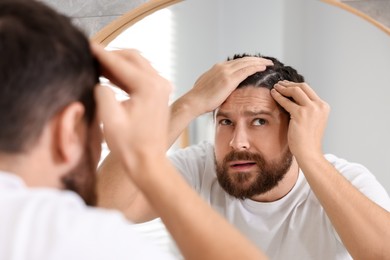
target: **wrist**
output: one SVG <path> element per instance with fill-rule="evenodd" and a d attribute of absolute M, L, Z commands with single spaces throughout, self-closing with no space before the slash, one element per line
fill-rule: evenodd
<path fill-rule="evenodd" d="M 146 154 L 142 153 L 137 153 L 132 164 L 126 166 L 126 171 L 133 182 L 143 193 L 147 197 L 149 198 L 155 193 L 161 194 L 163 192 L 167 192 L 172 189 L 174 189 L 174 182 L 172 182 L 171 165 L 165 154 L 165 153 Z"/>
<path fill-rule="evenodd" d="M 312 167 L 315 165 L 317 167 L 327 161 L 322 151 L 312 152 L 314 151 L 308 152 L 310 151 L 306 151 L 298 154 L 293 154 L 296 159 L 301 169 L 302 168 Z"/>
<path fill-rule="evenodd" d="M 172 106 L 172 112 L 177 114 L 186 115 L 190 120 L 190 121 L 208 111 L 203 111 L 200 105 L 198 104 L 201 102 L 197 102 L 195 98 L 192 97 L 188 94 L 186 94 L 180 98 L 173 103 Z"/>
<path fill-rule="evenodd" d="M 145 147 L 140 147 L 136 149 L 132 149 L 121 153 L 121 159 L 126 173 L 133 181 L 137 183 L 142 180 L 141 178 L 147 177 L 152 167 L 158 167 L 159 164 L 167 160 L 166 153 L 165 149 L 159 148 L 153 148 L 149 146 L 143 146 Z"/>

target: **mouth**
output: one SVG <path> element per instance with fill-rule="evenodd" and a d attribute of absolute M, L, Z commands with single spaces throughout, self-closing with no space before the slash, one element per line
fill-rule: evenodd
<path fill-rule="evenodd" d="M 229 167 L 235 170 L 240 170 L 240 171 L 244 170 L 248 170 L 253 167 L 257 165 L 256 164 L 254 161 L 236 161 L 229 163 Z"/>

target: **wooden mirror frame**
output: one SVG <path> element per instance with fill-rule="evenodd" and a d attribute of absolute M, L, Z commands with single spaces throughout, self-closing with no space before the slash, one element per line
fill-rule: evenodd
<path fill-rule="evenodd" d="M 184 0 L 151 0 L 131 10 L 126 13 L 106 26 L 98 32 L 92 37 L 92 41 L 102 44 L 106 46 L 113 40 L 122 32 L 135 23 L 147 16 L 159 10 Z M 379 22 L 370 16 L 344 3 L 339 0 L 320 0 L 323 2 L 339 7 L 360 17 L 376 26 L 383 31 L 389 35 L 390 35 L 390 28 Z"/>
<path fill-rule="evenodd" d="M 159 10 L 184 0 L 151 0 L 129 11 L 103 28 L 92 37 L 92 41 L 99 43 L 106 46 L 112 41 L 121 33 L 128 28 L 145 17 Z"/>

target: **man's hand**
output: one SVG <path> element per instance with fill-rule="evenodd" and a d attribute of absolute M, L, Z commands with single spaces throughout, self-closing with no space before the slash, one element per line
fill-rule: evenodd
<path fill-rule="evenodd" d="M 328 104 L 319 98 L 319 96 L 305 83 L 298 83 L 286 81 L 281 81 L 276 84 L 271 92 L 273 97 L 286 111 L 290 113 L 290 119 L 288 137 L 290 150 L 296 157 L 300 157 L 300 155 L 317 154 L 322 156 L 322 140 L 330 109 Z M 288 98 L 291 98 L 295 101 L 292 101 Z"/>
<path fill-rule="evenodd" d="M 130 99 L 123 102 L 118 102 L 115 98 L 113 93 L 110 89 L 100 86 L 96 89 L 96 98 L 98 105 L 98 113 L 103 123 L 105 139 L 112 153 L 125 161 L 127 165 L 132 167 L 131 174 L 136 173 L 137 166 L 140 162 L 139 157 L 147 154 L 152 155 L 164 155 L 167 147 L 167 138 L 169 111 L 168 107 L 169 95 L 172 88 L 169 82 L 158 74 L 156 70 L 136 50 L 127 50 L 111 52 L 105 51 L 101 46 L 93 45 L 92 49 L 101 66 L 102 74 L 108 79 L 129 94 Z"/>
<path fill-rule="evenodd" d="M 193 104 L 192 108 L 195 112 L 197 116 L 212 111 L 221 105 L 236 88 L 239 84 L 249 76 L 257 72 L 266 70 L 266 66 L 272 66 L 273 62 L 264 58 L 252 57 L 245 57 L 236 59 L 216 64 L 209 70 L 200 76 L 192 88 L 184 97 L 187 100 Z"/>

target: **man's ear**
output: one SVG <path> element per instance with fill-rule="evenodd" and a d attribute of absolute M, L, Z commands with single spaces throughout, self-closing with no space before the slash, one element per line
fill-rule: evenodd
<path fill-rule="evenodd" d="M 67 106 L 62 112 L 57 115 L 55 135 L 54 142 L 56 157 L 62 163 L 70 164 L 71 167 L 77 164 L 83 154 L 85 146 L 87 128 L 86 123 L 84 119 L 84 115 L 85 111 L 84 106 L 78 102 L 74 102 Z"/>

